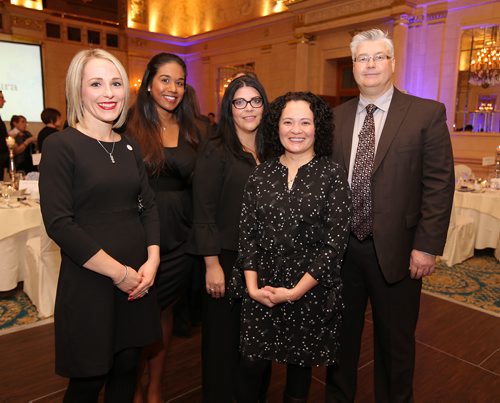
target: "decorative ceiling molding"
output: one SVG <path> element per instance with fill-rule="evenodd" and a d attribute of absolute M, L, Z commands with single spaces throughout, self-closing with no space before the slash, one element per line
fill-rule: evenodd
<path fill-rule="evenodd" d="M 339 4 L 334 7 L 330 5 L 321 9 L 316 10 L 305 13 L 304 22 L 305 25 L 310 25 L 353 15 L 367 12 L 383 8 L 388 8 L 392 6 L 394 0 L 374 0 L 370 1 L 362 0 L 358 0 L 343 4 Z"/>
<path fill-rule="evenodd" d="M 443 11 L 432 12 L 434 13 L 429 13 L 426 15 L 426 19 L 429 24 L 433 24 L 444 23 L 446 20 L 448 12 L 447 10 L 441 10 Z"/>
<path fill-rule="evenodd" d="M 44 29 L 44 26 L 42 21 L 37 20 L 30 18 L 23 17 L 17 16 L 12 16 L 11 21 L 12 27 L 20 28 L 25 29 L 36 31 L 38 32 Z"/>

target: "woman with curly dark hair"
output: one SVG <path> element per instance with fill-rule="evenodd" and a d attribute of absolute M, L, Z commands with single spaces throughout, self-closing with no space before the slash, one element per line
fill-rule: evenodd
<path fill-rule="evenodd" d="M 232 275 L 231 292 L 236 297 L 243 297 L 240 348 L 242 359 L 238 384 L 238 402 L 256 402 L 263 377 L 273 361 L 287 363 L 287 378 L 284 402 L 305 402 L 310 386 L 312 365 L 331 365 L 335 360 L 338 344 L 338 333 L 342 309 L 340 269 L 349 234 L 350 194 L 345 171 L 330 160 L 333 126 L 332 111 L 322 99 L 309 92 L 290 92 L 272 102 L 265 118 L 266 141 L 272 157 L 257 167 L 250 177 L 245 188 L 240 224 L 239 255 Z"/>
<path fill-rule="evenodd" d="M 332 152 L 332 135 L 334 127 L 332 120 L 332 112 L 330 107 L 322 99 L 310 92 L 290 92 L 275 99 L 265 118 L 265 142 L 268 156 L 278 157 L 285 153 L 285 146 L 280 142 L 279 130 L 281 114 L 287 103 L 291 101 L 303 101 L 309 104 L 314 117 L 315 134 L 314 139 L 314 154 L 317 156 L 331 156 Z"/>

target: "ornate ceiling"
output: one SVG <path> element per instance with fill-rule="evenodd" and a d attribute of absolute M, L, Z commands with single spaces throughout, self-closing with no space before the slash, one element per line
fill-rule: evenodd
<path fill-rule="evenodd" d="M 119 22 L 123 21 L 120 16 L 126 15 L 126 25 L 130 27 L 183 38 L 244 23 L 266 16 L 286 11 L 288 4 L 300 3 L 308 0 L 212 0 L 208 1 L 202 0 L 61 0 L 44 0 L 37 3 L 43 3 L 43 8 L 65 13 Z M 11 4 L 26 5 L 24 0 L 12 0 Z"/>

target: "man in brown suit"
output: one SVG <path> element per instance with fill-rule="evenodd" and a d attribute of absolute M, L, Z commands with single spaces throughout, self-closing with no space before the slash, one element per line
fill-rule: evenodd
<path fill-rule="evenodd" d="M 370 299 L 374 327 L 375 397 L 377 402 L 411 402 L 413 398 L 413 376 L 415 361 L 415 330 L 418 318 L 422 277 L 430 275 L 434 268 L 436 256 L 441 254 L 444 248 L 454 192 L 454 177 L 453 158 L 444 104 L 404 94 L 392 86 L 392 80 L 395 64 L 393 43 L 384 32 L 374 29 L 356 34 L 351 43 L 354 76 L 360 90 L 360 97 L 346 102 L 335 109 L 334 160 L 345 167 L 353 193 L 353 226 L 342 270 L 345 309 L 338 363 L 327 369 L 326 402 L 353 402 L 355 397 L 357 369 L 366 305 Z"/>

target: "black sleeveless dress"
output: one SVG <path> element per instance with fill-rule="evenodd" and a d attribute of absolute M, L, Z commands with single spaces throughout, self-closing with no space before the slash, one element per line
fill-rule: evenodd
<path fill-rule="evenodd" d="M 160 175 L 149 177 L 150 184 L 156 195 L 156 203 L 160 219 L 160 229 L 161 235 L 160 247 L 161 261 L 156 280 L 159 304 L 162 310 L 172 304 L 188 286 L 190 275 L 196 261 L 192 255 L 187 254 L 187 241 L 190 236 L 192 224 L 192 177 L 197 157 L 197 151 L 180 134 L 177 147 L 165 148 L 165 165 Z"/>

